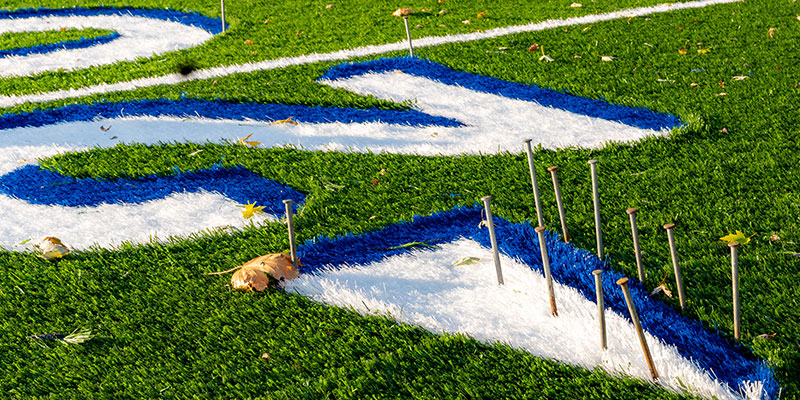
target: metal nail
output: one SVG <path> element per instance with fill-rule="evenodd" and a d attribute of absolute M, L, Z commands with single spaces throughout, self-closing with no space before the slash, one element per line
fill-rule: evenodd
<path fill-rule="evenodd" d="M 221 0 L 221 16 L 222 32 L 225 32 L 226 28 L 225 23 L 225 7 L 224 0 Z"/>
<path fill-rule="evenodd" d="M 636 214 L 638 210 L 635 208 L 630 208 L 625 211 L 629 214 L 631 227 L 636 260 L 637 267 L 639 280 L 640 282 L 644 282 L 645 279 L 639 241 L 639 236 L 636 218 Z"/>
<path fill-rule="evenodd" d="M 566 223 L 564 209 L 560 190 L 558 180 L 557 174 L 558 166 L 552 166 L 547 169 L 551 174 L 551 176 L 553 183 L 554 189 L 562 230 L 564 242 L 569 242 L 569 238 Z"/>
<path fill-rule="evenodd" d="M 290 247 L 291 257 L 294 268 L 297 270 L 298 266 L 298 261 L 296 252 L 295 239 L 293 224 L 293 213 L 292 206 L 293 202 L 290 198 L 283 201 L 286 209 L 286 215 Z"/>
<path fill-rule="evenodd" d="M 482 198 L 484 203 L 486 216 L 486 222 L 488 226 L 489 230 L 491 243 L 492 247 L 498 282 L 499 285 L 503 285 L 504 283 L 500 261 L 498 248 L 493 219 L 491 211 L 491 207 L 490 202 L 491 196 L 486 196 Z"/>
<path fill-rule="evenodd" d="M 538 238 L 542 255 L 542 260 L 548 292 L 550 302 L 551 312 L 552 316 L 558 316 L 557 307 L 554 294 L 553 282 L 550 267 L 549 260 L 544 233 L 545 229 L 542 225 L 534 229 L 538 233 Z"/>
<path fill-rule="evenodd" d="M 603 244 L 602 239 L 599 194 L 597 174 L 597 165 L 598 160 L 594 159 L 588 161 L 591 171 L 594 210 L 595 218 L 595 226 L 597 246 L 597 254 L 601 261 L 604 257 L 603 252 Z"/>
<path fill-rule="evenodd" d="M 606 351 L 607 347 L 607 342 L 606 327 L 604 311 L 604 300 L 603 295 L 602 276 L 603 270 L 597 269 L 592 272 L 593 276 L 594 275 L 596 287 L 596 294 L 598 309 L 598 316 L 600 329 L 601 339 L 601 349 Z"/>
<path fill-rule="evenodd" d="M 622 288 L 629 312 L 643 350 L 651 375 L 654 380 L 658 379 L 658 375 L 640 322 L 637 311 L 628 286 L 629 278 L 621 278 L 616 283 Z"/>
<path fill-rule="evenodd" d="M 679 300 L 681 308 L 681 312 L 685 310 L 685 298 L 682 277 L 678 261 L 674 237 L 673 229 L 675 225 L 674 223 L 670 223 L 663 226 L 666 231 L 667 231 L 672 261 L 676 280 L 676 284 L 678 289 Z"/>
<path fill-rule="evenodd" d="M 410 32 L 408 18 L 408 16 L 403 16 L 405 28 L 407 36 L 408 43 L 409 49 L 410 57 L 414 57 L 414 54 Z"/>
<path fill-rule="evenodd" d="M 528 163 L 529 167 L 534 197 L 537 216 L 538 226 L 544 226 L 543 220 L 541 202 L 539 193 L 537 180 L 533 158 L 533 154 L 531 146 L 531 139 L 526 139 L 522 141 L 526 144 L 526 146 Z"/>
<path fill-rule="evenodd" d="M 729 246 L 731 250 L 732 276 L 733 309 L 734 317 L 734 337 L 738 342 L 740 339 L 740 306 L 739 289 L 738 266 L 738 246 L 741 245 L 737 242 L 730 242 Z"/>

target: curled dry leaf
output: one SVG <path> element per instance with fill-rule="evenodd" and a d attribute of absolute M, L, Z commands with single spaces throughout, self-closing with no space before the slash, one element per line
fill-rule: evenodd
<path fill-rule="evenodd" d="M 535 43 L 530 46 L 529 45 L 528 51 L 530 52 L 534 51 L 538 51 L 540 46 L 539 45 L 538 43 Z"/>
<path fill-rule="evenodd" d="M 770 27 L 768 31 L 768 34 L 770 39 L 774 39 L 775 28 L 774 27 Z"/>
<path fill-rule="evenodd" d="M 739 81 L 744 80 L 749 78 L 748 76 L 744 75 L 740 75 L 736 76 L 733 76 L 732 79 Z"/>
<path fill-rule="evenodd" d="M 488 12 L 488 10 L 485 10 L 477 14 L 477 18 L 480 18 L 478 19 L 485 17 Z"/>
<path fill-rule="evenodd" d="M 410 8 L 399 8 L 393 12 L 392 15 L 396 17 L 405 17 L 409 15 L 415 14 L 415 10 Z"/>
<path fill-rule="evenodd" d="M 771 334 L 761 334 L 756 337 L 756 338 L 766 340 L 772 340 L 777 334 L 778 333 L 775 333 Z"/>
<path fill-rule="evenodd" d="M 445 15 L 449 14 L 449 12 L 445 10 L 441 10 L 437 13 L 440 15 Z"/>
<path fill-rule="evenodd" d="M 580 3 L 571 3 L 569 7 L 572 8 L 581 8 L 582 6 L 582 4 Z"/>
<path fill-rule="evenodd" d="M 693 82 L 689 85 L 692 87 L 696 87 L 701 86 L 697 83 Z"/>
<path fill-rule="evenodd" d="M 471 24 L 471 21 L 469 20 L 463 20 L 462 23 L 465 24 Z"/>
<path fill-rule="evenodd" d="M 240 266 L 236 272 L 231 276 L 231 284 L 234 289 L 238 289 L 256 291 L 262 291 L 269 286 L 269 276 L 280 282 L 296 278 L 300 276 L 299 272 L 293 265 L 291 258 L 285 254 L 281 253 L 274 253 L 254 258 Z"/>
<path fill-rule="evenodd" d="M 601 56 L 601 60 L 604 62 L 611 62 L 614 58 L 615 57 L 609 56 Z"/>
<path fill-rule="evenodd" d="M 254 43 L 253 41 L 248 39 L 249 40 L 245 40 L 244 43 L 246 45 L 253 45 Z"/>
<path fill-rule="evenodd" d="M 671 291 L 667 288 L 666 284 L 662 283 L 661 285 L 657 287 L 652 291 L 650 295 L 653 296 L 659 293 L 659 292 L 663 292 L 667 297 L 672 298 L 673 296 Z"/>
<path fill-rule="evenodd" d="M 687 50 L 682 48 L 678 50 L 678 53 L 682 55 L 686 55 L 687 54 Z"/>
<path fill-rule="evenodd" d="M 70 251 L 61 241 L 61 240 L 55 237 L 47 237 L 42 240 L 42 243 L 34 244 L 33 247 L 36 251 L 40 253 L 38 256 L 46 260 L 60 259 L 70 253 Z"/>

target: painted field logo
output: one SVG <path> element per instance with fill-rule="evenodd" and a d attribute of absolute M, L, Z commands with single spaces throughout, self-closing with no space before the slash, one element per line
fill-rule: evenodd
<path fill-rule="evenodd" d="M 624 374 L 646 380 L 650 377 L 621 292 L 614 282 L 625 275 L 607 268 L 594 255 L 565 243 L 554 233 L 545 234 L 559 313 L 558 317 L 551 317 L 537 234 L 531 225 L 510 223 L 500 218 L 495 219 L 505 284 L 497 286 L 488 230 L 479 226 L 482 216 L 482 208 L 453 210 L 386 227 L 379 232 L 333 239 L 319 238 L 300 247 L 298 255 L 306 265 L 300 278 L 290 282 L 287 288 L 322 302 L 354 309 L 364 314 L 386 315 L 399 321 L 419 325 L 433 332 L 466 333 L 479 340 L 490 342 L 500 341 L 542 357 L 552 358 L 591 369 L 600 366 L 614 374 Z M 658 383 L 674 391 L 721 399 L 773 397 L 778 391 L 772 371 L 764 362 L 742 352 L 695 321 L 676 313 L 671 307 L 651 298 L 639 282 L 630 281 L 633 299 L 640 313 L 659 375 Z M 591 271 L 596 269 L 605 269 L 603 282 L 609 343 L 607 351 L 601 351 L 596 340 L 597 322 L 594 279 Z M 424 243 L 416 247 L 402 245 L 409 243 Z"/>
<path fill-rule="evenodd" d="M 0 34 L 57 31 L 69 28 L 76 29 L 94 28 L 112 31 L 110 35 L 40 46 L 17 48 L 0 53 L 0 76 L 24 76 L 47 71 L 78 69 L 155 55 L 199 45 L 212 38 L 221 28 L 218 21 L 199 15 L 166 10 L 148 10 L 128 8 L 116 9 L 105 8 L 91 9 L 29 9 L 11 12 L 0 10 Z"/>

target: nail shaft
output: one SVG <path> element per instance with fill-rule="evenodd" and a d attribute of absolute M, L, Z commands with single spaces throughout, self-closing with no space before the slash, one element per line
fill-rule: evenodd
<path fill-rule="evenodd" d="M 526 145 L 527 155 L 533 192 L 534 196 L 536 210 L 537 214 L 537 218 L 538 226 L 544 226 L 541 203 L 538 187 L 537 178 L 535 168 L 533 160 L 533 154 L 531 146 L 531 139 L 527 139 L 523 141 Z"/>
<path fill-rule="evenodd" d="M 598 315 L 601 338 L 601 349 L 604 350 L 608 349 L 607 344 L 606 327 L 604 311 L 604 300 L 603 295 L 602 276 L 603 270 L 597 269 L 592 272 L 593 276 L 594 275 L 596 287 L 596 293 L 598 309 Z"/>
<path fill-rule="evenodd" d="M 734 323 L 734 337 L 738 342 L 740 339 L 740 306 L 738 269 L 738 249 L 739 243 L 735 242 L 729 243 L 731 251 L 732 273 L 732 285 L 733 301 Z"/>
<path fill-rule="evenodd" d="M 554 294 L 553 282 L 550 268 L 548 251 L 547 250 L 544 233 L 545 229 L 542 225 L 534 229 L 538 233 L 538 238 L 542 255 L 542 260 L 548 292 L 551 310 L 551 314 L 554 316 L 558 316 L 557 306 Z"/>
<path fill-rule="evenodd" d="M 639 241 L 639 236 L 636 217 L 637 209 L 635 208 L 630 208 L 625 211 L 629 214 L 633 240 L 635 254 L 638 273 L 639 281 L 643 283 L 645 279 Z"/>
<path fill-rule="evenodd" d="M 623 278 L 617 281 L 617 283 L 622 288 L 629 312 L 643 350 L 651 375 L 654 380 L 658 379 L 658 375 L 643 331 L 639 317 L 628 286 L 628 278 Z"/>
<path fill-rule="evenodd" d="M 491 209 L 490 200 L 492 196 L 486 196 L 482 198 L 485 206 L 486 220 L 489 230 L 491 243 L 492 247 L 498 282 L 499 285 L 503 285 L 504 283 L 500 261 L 498 247 L 497 242 Z"/>
<path fill-rule="evenodd" d="M 675 224 L 672 223 L 664 225 L 664 227 L 667 231 L 670 248 L 671 255 L 678 291 L 680 305 L 681 311 L 685 311 L 685 300 L 684 289 L 680 267 L 678 261 L 677 254 L 674 237 L 673 229 Z"/>
<path fill-rule="evenodd" d="M 595 216 L 595 226 L 597 246 L 597 254 L 601 261 L 604 257 L 603 252 L 603 244 L 602 239 L 599 194 L 597 174 L 597 165 L 598 160 L 594 159 L 588 162 L 590 166 L 592 183 L 594 212 Z"/>
<path fill-rule="evenodd" d="M 226 28 L 225 23 L 225 7 L 224 0 L 221 0 L 221 16 L 222 32 L 225 32 Z"/>
<path fill-rule="evenodd" d="M 558 181 L 557 172 L 558 166 L 552 166 L 547 169 L 551 174 L 555 194 L 563 236 L 564 242 L 569 242 L 569 239 L 566 222 L 564 208 Z"/>
<path fill-rule="evenodd" d="M 410 33 L 408 18 L 408 16 L 404 16 L 403 18 L 408 42 L 410 57 L 414 57 L 414 53 L 413 48 L 412 41 Z"/>
<path fill-rule="evenodd" d="M 292 262 L 296 271 L 298 267 L 298 261 L 296 251 L 294 230 L 293 223 L 293 213 L 292 206 L 293 202 L 290 198 L 282 201 L 284 202 L 286 209 L 286 215 L 288 231 L 290 248 Z"/>

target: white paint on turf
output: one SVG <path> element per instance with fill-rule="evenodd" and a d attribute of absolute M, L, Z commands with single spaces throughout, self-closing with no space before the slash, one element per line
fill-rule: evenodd
<path fill-rule="evenodd" d="M 203 119 L 190 115 L 185 117 L 134 117 L 65 123 L 33 128 L 17 128 L 4 131 L 0 137 L 0 145 L 49 145 L 110 146 L 117 143 L 154 143 L 170 141 L 189 142 L 217 141 L 224 139 L 235 141 L 252 133 L 252 138 L 267 147 L 289 145 L 316 150 L 368 151 L 433 155 L 452 155 L 469 153 L 519 152 L 521 140 L 530 138 L 548 148 L 581 147 L 599 147 L 610 141 L 624 142 L 667 133 L 668 129 L 660 130 L 646 129 L 541 105 L 535 102 L 514 99 L 443 83 L 427 78 L 401 73 L 369 73 L 340 80 L 322 82 L 327 85 L 398 102 L 411 100 L 416 110 L 432 115 L 455 119 L 463 123 L 464 127 L 421 127 L 374 122 L 360 123 L 324 123 L 272 124 L 265 122 Z M 107 132 L 101 131 L 100 126 L 113 127 Z"/>
<path fill-rule="evenodd" d="M 619 314 L 606 309 L 606 321 L 608 332 L 608 350 L 601 352 L 596 304 L 586 299 L 573 288 L 559 284 L 554 285 L 559 317 L 551 317 L 544 276 L 518 261 L 504 256 L 501 260 L 506 285 L 498 286 L 491 251 L 472 240 L 461 239 L 441 246 L 436 250 L 419 250 L 364 265 L 351 265 L 304 275 L 286 284 L 286 289 L 328 304 L 353 309 L 365 315 L 384 315 L 402 322 L 418 325 L 434 333 L 463 333 L 485 342 L 501 342 L 530 352 L 539 357 L 551 358 L 590 369 L 600 367 L 617 376 L 626 375 L 650 381 L 650 376 L 634 327 Z M 685 391 L 709 398 L 729 399 L 740 398 L 743 393 L 733 393 L 713 378 L 713 371 L 703 371 L 695 363 L 682 357 L 675 348 L 647 333 L 647 340 L 660 378 L 657 383 L 677 392 Z M 482 260 L 473 265 L 453 266 L 454 262 L 465 257 L 478 257 Z M 752 383 L 751 393 L 760 393 L 760 382 Z"/>
<path fill-rule="evenodd" d="M 314 53 L 306 55 L 268 60 L 259 62 L 222 66 L 194 72 L 187 77 L 180 74 L 172 74 L 109 84 L 103 84 L 77 89 L 71 89 L 26 95 L 0 96 L 0 107 L 8 107 L 29 102 L 33 103 L 120 91 L 127 91 L 150 86 L 175 84 L 191 80 L 210 79 L 234 74 L 265 70 L 277 69 L 295 65 L 300 65 L 326 61 L 335 61 L 405 50 L 408 46 L 404 40 L 394 43 L 368 46 L 325 53 Z M 665 3 L 653 6 L 635 8 L 606 13 L 562 19 L 554 19 L 536 23 L 491 29 L 483 32 L 420 38 L 414 40 L 414 46 L 418 48 L 453 43 L 479 40 L 525 32 L 541 31 L 566 26 L 589 24 L 621 18 L 641 16 L 685 9 L 701 8 L 713 5 L 738 2 L 742 0 L 703 0 L 678 3 Z"/>
<path fill-rule="evenodd" d="M 8 56 L 0 58 L 0 76 L 22 76 L 61 69 L 72 70 L 139 58 L 144 58 L 201 44 L 213 37 L 211 33 L 203 29 L 175 22 L 135 16 L 115 15 L 102 15 L 98 16 L 53 16 L 12 19 L 3 19 L 0 25 L 0 34 L 14 32 L 31 32 L 57 30 L 64 28 L 86 29 L 91 28 L 113 30 L 121 36 L 107 43 L 79 49 L 63 49 L 42 54 L 33 54 L 21 56 Z"/>

